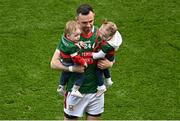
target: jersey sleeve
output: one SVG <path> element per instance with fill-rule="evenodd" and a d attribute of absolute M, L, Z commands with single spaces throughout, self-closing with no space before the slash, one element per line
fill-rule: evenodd
<path fill-rule="evenodd" d="M 69 41 L 68 41 L 64 38 L 62 37 L 64 36 L 62 36 L 58 44 L 57 49 L 61 51 L 66 54 L 69 54 L 70 55 L 75 53 L 79 51 L 81 49 L 73 43 Z"/>
<path fill-rule="evenodd" d="M 106 42 L 102 42 L 101 47 L 100 45 L 101 50 L 105 53 L 107 53 L 113 50 L 114 48 Z"/>
<path fill-rule="evenodd" d="M 67 47 L 63 48 L 63 50 L 66 54 L 73 55 L 79 52 L 80 49 L 76 46 L 71 46 L 73 47 Z"/>
<path fill-rule="evenodd" d="M 106 54 L 107 53 L 105 53 L 101 50 L 98 52 L 93 52 L 92 55 L 93 59 L 97 59 L 104 58 Z"/>

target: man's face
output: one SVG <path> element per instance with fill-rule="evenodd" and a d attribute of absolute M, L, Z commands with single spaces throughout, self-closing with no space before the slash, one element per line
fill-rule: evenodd
<path fill-rule="evenodd" d="M 93 26 L 94 20 L 94 13 L 90 11 L 88 15 L 84 15 L 80 14 L 77 16 L 77 21 L 80 25 L 80 30 L 81 28 L 82 33 L 87 34 L 90 32 L 91 32 Z"/>

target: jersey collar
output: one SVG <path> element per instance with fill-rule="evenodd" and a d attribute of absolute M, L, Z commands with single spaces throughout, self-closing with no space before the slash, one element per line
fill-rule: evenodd
<path fill-rule="evenodd" d="M 89 38 L 93 35 L 94 29 L 94 25 L 92 28 L 92 31 L 87 34 L 85 34 L 81 33 L 81 36 L 85 38 Z"/>

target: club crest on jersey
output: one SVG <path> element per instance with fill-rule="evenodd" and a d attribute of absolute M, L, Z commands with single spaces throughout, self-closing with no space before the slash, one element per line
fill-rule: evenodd
<path fill-rule="evenodd" d="M 74 110 L 74 106 L 73 105 L 69 105 L 68 110 L 73 111 Z"/>

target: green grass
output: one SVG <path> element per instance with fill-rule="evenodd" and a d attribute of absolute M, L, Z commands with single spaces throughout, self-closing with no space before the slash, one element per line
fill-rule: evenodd
<path fill-rule="evenodd" d="M 57 44 L 60 35 L 63 31 L 64 26 L 67 21 L 74 18 L 76 7 L 81 3 L 90 3 L 93 7 L 96 14 L 96 19 L 95 24 L 99 26 L 102 20 L 106 18 L 115 22 L 118 26 L 123 38 L 123 43 L 116 56 L 116 63 L 111 70 L 111 74 L 115 84 L 109 89 L 105 95 L 105 111 L 102 116 L 102 119 L 134 119 L 141 120 L 154 119 L 163 120 L 168 119 L 175 120 L 180 119 L 180 103 L 179 99 L 180 89 L 180 34 L 179 23 L 180 17 L 179 13 L 180 3 L 178 0 L 112 0 L 114 1 L 104 0 L 100 1 L 96 0 L 45 0 L 1 0 L 0 3 L 0 81 L 0 119 L 16 120 L 17 119 L 50 119 L 63 119 L 63 98 L 57 95 L 56 90 L 57 81 L 59 77 L 59 72 L 50 69 L 50 61 Z"/>

